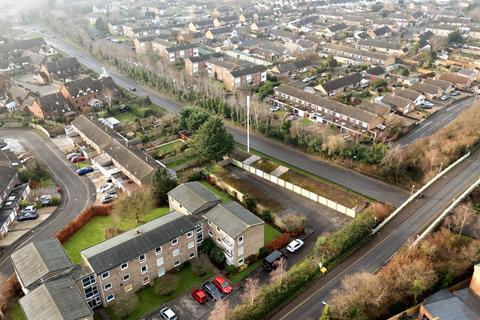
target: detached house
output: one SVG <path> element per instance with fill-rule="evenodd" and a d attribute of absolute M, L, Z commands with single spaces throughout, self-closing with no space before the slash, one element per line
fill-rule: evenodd
<path fill-rule="evenodd" d="M 229 61 L 217 59 L 209 59 L 207 62 L 207 69 L 210 76 L 220 81 L 223 81 L 227 90 L 231 91 L 245 87 L 252 86 L 257 86 L 267 81 L 266 66 L 252 64 L 242 60 Z"/>
<path fill-rule="evenodd" d="M 74 57 L 67 58 L 63 58 L 56 61 L 48 62 L 42 66 L 39 73 L 48 82 L 52 82 L 55 80 L 62 82 L 64 82 L 75 77 L 79 74 L 79 65 L 77 59 Z"/>
<path fill-rule="evenodd" d="M 102 87 L 99 81 L 88 77 L 86 78 L 80 79 L 64 83 L 59 91 L 68 103 L 73 106 L 75 110 L 82 112 L 88 112 L 92 111 L 91 107 L 87 104 L 93 99 L 97 99 L 101 98 Z"/>
<path fill-rule="evenodd" d="M 415 110 L 415 104 L 411 101 L 405 98 L 388 93 L 381 99 L 381 102 L 385 104 L 390 106 L 399 113 L 404 114 L 406 114 Z"/>
<path fill-rule="evenodd" d="M 391 33 L 390 27 L 389 29 L 388 26 L 384 26 L 373 30 L 367 31 L 368 36 L 373 39 L 381 38 L 384 37 L 388 37 Z"/>
<path fill-rule="evenodd" d="M 438 87 L 446 94 L 448 94 L 452 92 L 455 88 L 455 87 L 451 82 L 438 79 L 429 78 L 425 78 L 427 79 L 424 79 L 423 83 L 426 84 L 432 85 Z"/>
<path fill-rule="evenodd" d="M 423 94 L 427 99 L 432 100 L 438 98 L 439 98 L 443 95 L 443 91 L 440 87 L 426 83 L 416 82 L 409 88 L 411 89 L 419 92 Z"/>
<path fill-rule="evenodd" d="M 422 105 L 425 100 L 425 96 L 417 91 L 406 89 L 398 89 L 394 91 L 395 96 L 401 97 L 409 100 L 413 102 L 415 106 L 417 106 Z"/>

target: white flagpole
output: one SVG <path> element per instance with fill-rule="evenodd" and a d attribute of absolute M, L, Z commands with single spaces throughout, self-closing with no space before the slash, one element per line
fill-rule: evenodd
<path fill-rule="evenodd" d="M 247 152 L 250 152 L 250 97 L 248 94 L 247 99 Z"/>

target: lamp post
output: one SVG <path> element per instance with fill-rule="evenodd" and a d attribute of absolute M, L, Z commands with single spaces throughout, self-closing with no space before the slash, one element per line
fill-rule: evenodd
<path fill-rule="evenodd" d="M 412 197 L 414 193 L 414 190 L 415 186 L 413 183 L 410 197 Z"/>
<path fill-rule="evenodd" d="M 351 161 L 349 173 L 347 181 L 347 189 L 350 189 L 350 183 L 352 171 L 353 165 L 353 160 L 356 159 L 356 156 L 353 156 L 351 159 Z"/>
<path fill-rule="evenodd" d="M 248 95 L 247 98 L 247 151 L 249 154 L 250 150 L 250 95 Z"/>

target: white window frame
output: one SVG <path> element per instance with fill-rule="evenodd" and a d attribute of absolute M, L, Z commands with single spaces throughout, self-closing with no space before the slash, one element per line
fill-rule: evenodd
<path fill-rule="evenodd" d="M 178 244 L 178 238 L 173 239 L 171 241 L 171 245 L 174 246 Z"/>
<path fill-rule="evenodd" d="M 240 236 L 239 236 L 238 240 L 238 244 L 243 244 L 244 242 L 244 236 L 242 235 Z"/>
<path fill-rule="evenodd" d="M 145 285 L 149 283 L 150 281 L 150 280 L 149 276 L 145 276 L 147 277 L 142 278 L 142 284 Z M 144 280 L 147 279 L 146 281 Z"/>
<path fill-rule="evenodd" d="M 238 265 L 243 265 L 244 263 L 244 258 L 240 258 L 238 261 Z"/>
<path fill-rule="evenodd" d="M 115 295 L 114 294 L 110 294 L 112 295 L 108 295 L 106 298 L 106 301 L 109 302 L 114 300 L 115 299 Z"/>
<path fill-rule="evenodd" d="M 128 268 L 128 262 L 123 263 L 120 267 L 122 271 L 123 270 L 124 270 Z M 127 265 L 124 267 L 122 266 Z"/>
<path fill-rule="evenodd" d="M 174 267 L 176 267 L 180 265 L 181 264 L 179 260 L 178 260 L 174 262 Z"/>
<path fill-rule="evenodd" d="M 146 253 L 143 254 L 138 257 L 140 258 L 138 258 L 140 263 L 141 263 L 145 262 L 147 257 Z M 142 256 L 144 257 L 142 260 Z"/>
<path fill-rule="evenodd" d="M 156 248 L 155 249 L 155 254 L 158 255 L 162 254 L 163 251 L 161 246 L 160 246 Z"/>
<path fill-rule="evenodd" d="M 130 274 L 128 273 L 122 276 L 122 281 L 125 282 L 130 280 Z M 127 279 L 124 278 L 127 277 Z"/>
<path fill-rule="evenodd" d="M 189 254 L 189 259 L 191 259 L 195 258 L 196 255 L 195 252 L 193 252 Z"/>
<path fill-rule="evenodd" d="M 180 253 L 180 249 L 175 249 L 174 251 L 173 249 L 172 256 L 174 257 L 178 256 Z"/>
<path fill-rule="evenodd" d="M 188 233 L 187 231 L 187 238 L 189 238 L 193 237 L 193 231 L 189 231 Z"/>
<path fill-rule="evenodd" d="M 113 286 L 112 283 L 106 283 L 108 284 L 104 284 L 103 288 L 105 292 L 111 289 L 112 289 Z"/>
<path fill-rule="evenodd" d="M 194 245 L 194 241 L 190 242 L 189 242 L 187 247 L 189 248 L 187 249 L 191 249 L 194 248 L 195 244 Z"/>
<path fill-rule="evenodd" d="M 111 272 L 107 271 L 101 274 L 101 276 L 102 280 L 106 279 L 110 277 L 110 273 Z"/>
<path fill-rule="evenodd" d="M 141 270 L 141 274 L 144 274 L 148 272 L 148 265 L 144 265 L 143 267 L 142 265 L 140 272 Z M 145 270 L 146 271 L 143 270 L 144 268 Z"/>
<path fill-rule="evenodd" d="M 164 275 L 165 275 L 165 269 L 166 268 L 162 267 L 158 269 L 158 276 L 160 277 Z"/>

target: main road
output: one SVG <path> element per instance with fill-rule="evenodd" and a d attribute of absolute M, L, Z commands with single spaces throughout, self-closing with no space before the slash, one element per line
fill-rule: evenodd
<path fill-rule="evenodd" d="M 374 272 L 380 268 L 409 240 L 413 238 L 424 230 L 451 204 L 453 200 L 469 188 L 480 177 L 480 170 L 479 149 L 469 157 L 427 188 L 424 193 L 424 198 L 414 200 L 403 209 L 389 222 L 385 225 L 383 230 L 374 236 L 364 245 L 343 261 L 312 286 L 279 311 L 272 319 L 279 320 L 289 320 L 318 319 L 322 311 L 324 301 L 328 301 L 333 291 L 340 288 L 342 280 L 347 275 L 358 272 Z"/>
<path fill-rule="evenodd" d="M 58 148 L 44 135 L 32 129 L 23 128 L 13 129 L 8 129 L 2 128 L 0 131 L 0 138 L 9 138 L 17 140 L 22 146 L 27 151 L 47 167 L 54 180 L 62 189 L 62 202 L 58 209 L 44 222 L 23 236 L 7 249 L 3 251 L 0 257 L 0 274 L 9 275 L 14 272 L 9 257 L 12 252 L 30 242 L 36 240 L 51 239 L 57 231 L 72 220 L 89 205 L 94 202 L 96 193 L 93 183 L 86 177 L 79 177 Z"/>
<path fill-rule="evenodd" d="M 268 138 L 258 135 L 252 134 L 250 139 L 251 147 L 256 150 L 275 158 L 279 159 L 288 164 L 299 168 L 343 186 L 358 193 L 363 194 L 373 199 L 390 204 L 394 206 L 398 206 L 408 198 L 408 192 L 404 190 L 381 181 L 324 161 L 318 159 Z M 142 96 L 149 96 L 152 102 L 171 112 L 177 112 L 183 106 L 178 102 L 165 97 L 150 89 L 140 85 L 135 81 L 108 68 L 108 73 L 117 84 L 122 87 L 128 89 L 132 87 L 136 88 L 135 94 Z M 61 50 L 66 54 L 77 58 L 80 63 L 100 74 L 107 68 L 99 61 L 84 50 L 79 49 L 65 41 L 50 37 L 45 37 L 48 44 Z M 236 141 L 242 144 L 246 145 L 246 133 L 244 129 L 232 126 L 228 126 L 228 130 L 234 137 Z"/>

